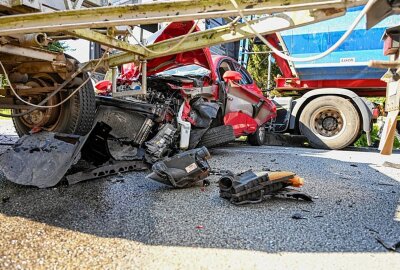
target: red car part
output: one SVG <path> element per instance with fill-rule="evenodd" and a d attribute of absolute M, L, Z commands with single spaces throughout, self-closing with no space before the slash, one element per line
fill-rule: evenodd
<path fill-rule="evenodd" d="M 257 128 L 276 116 L 276 108 L 272 101 L 263 96 L 262 92 L 253 80 L 246 84 L 233 83 L 236 81 L 240 81 L 242 77 L 241 73 L 235 70 L 227 70 L 223 73 L 227 83 L 224 90 L 228 98 L 223 106 L 225 107 L 224 124 L 233 126 L 235 136 L 247 135 L 255 132 Z M 147 75 L 150 76 L 168 70 L 182 66 L 189 65 L 197 65 L 210 70 L 209 78 L 204 80 L 204 86 L 213 84 L 213 97 L 209 98 L 216 101 L 221 100 L 219 96 L 222 85 L 216 83 L 219 77 L 217 70 L 222 62 L 230 62 L 230 69 L 236 69 L 241 67 L 234 60 L 224 56 L 212 56 L 208 48 L 204 48 L 195 50 L 157 58 L 150 59 L 147 63 Z M 190 30 L 194 23 L 193 21 L 186 22 L 173 22 L 150 38 L 148 43 L 155 43 L 184 35 Z M 133 81 L 139 79 L 140 71 L 140 66 L 136 66 L 132 63 L 124 65 L 121 69 L 122 74 L 116 82 L 120 85 L 129 84 Z M 171 88 L 181 92 L 185 103 L 182 115 L 182 120 L 189 122 L 193 125 L 197 124 L 190 117 L 191 108 L 187 96 L 182 89 L 188 90 L 191 86 L 190 83 L 183 82 L 181 87 Z M 108 84 L 104 83 L 98 86 L 104 88 Z M 197 26 L 195 32 L 200 30 Z"/>

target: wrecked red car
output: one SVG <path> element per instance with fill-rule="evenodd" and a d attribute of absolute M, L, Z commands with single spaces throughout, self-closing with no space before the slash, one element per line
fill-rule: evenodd
<path fill-rule="evenodd" d="M 128 171 L 145 169 L 152 165 L 153 173 L 148 178 L 180 188 L 188 186 L 208 176 L 211 171 L 206 159 L 211 158 L 207 148 L 227 143 L 242 135 L 248 135 L 250 144 L 261 144 L 264 137 L 264 124 L 276 116 L 276 107 L 269 99 L 265 98 L 248 73 L 232 59 L 221 56 L 211 56 L 209 49 L 204 48 L 148 60 L 146 81 L 141 75 L 147 69 L 133 64 L 124 65 L 120 70 L 120 74 L 114 82 L 104 81 L 97 84 L 98 89 L 106 94 L 96 96 L 96 112 L 91 130 L 87 135 L 81 136 L 49 132 L 45 131 L 22 137 L 16 144 L 3 155 L 0 164 L 6 179 L 15 183 L 40 187 L 52 187 L 64 178 L 71 184 L 86 180 Z M 155 35 L 155 43 L 187 33 L 193 27 L 193 21 L 184 23 L 172 23 Z M 112 85 L 112 97 L 106 93 Z"/>
<path fill-rule="evenodd" d="M 164 120 L 169 123 L 175 119 L 180 130 L 180 149 L 190 149 L 199 145 L 213 147 L 229 142 L 240 136 L 248 136 L 248 142 L 253 145 L 263 145 L 265 135 L 264 124 L 276 117 L 276 107 L 274 103 L 264 96 L 247 71 L 234 60 L 228 57 L 216 55 L 212 56 L 208 48 L 202 48 L 196 50 L 152 59 L 147 61 L 147 95 L 142 101 L 153 103 L 169 103 L 175 106 L 166 116 Z M 132 63 L 121 67 L 121 73 L 117 81 L 117 91 L 140 89 L 140 68 Z M 158 42 L 186 34 L 192 27 L 194 22 L 176 22 L 169 25 L 155 34 L 150 42 Z M 102 81 L 95 86 L 102 92 L 110 88 L 111 82 Z"/>

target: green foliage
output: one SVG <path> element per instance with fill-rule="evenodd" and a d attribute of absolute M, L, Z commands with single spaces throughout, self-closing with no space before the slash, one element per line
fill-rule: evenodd
<path fill-rule="evenodd" d="M 380 138 L 378 137 L 379 129 L 378 125 L 376 124 L 374 124 L 371 132 L 371 136 L 372 144 L 375 145 L 379 144 Z M 355 147 L 368 147 L 366 135 L 364 134 L 362 134 L 362 135 L 354 144 Z M 395 136 L 394 141 L 394 146 L 392 146 L 396 149 L 400 148 L 400 143 L 399 139 Z"/>
<path fill-rule="evenodd" d="M 268 80 L 268 53 L 258 53 L 256 54 L 250 54 L 249 60 L 247 68 L 248 71 L 256 82 L 259 87 L 263 90 L 267 90 L 268 86 L 267 84 Z M 272 89 L 275 85 L 274 80 L 280 72 L 279 68 L 274 61 L 271 66 L 271 77 L 272 85 L 271 83 Z M 258 45 L 252 44 L 252 52 L 263 52 L 270 51 L 266 45 Z"/>
<path fill-rule="evenodd" d="M 355 147 L 368 147 L 367 138 L 366 139 L 366 134 L 362 134 L 361 136 L 354 144 Z M 374 144 L 379 141 L 378 133 L 379 131 L 378 125 L 373 125 L 373 127 L 371 133 L 371 138 L 372 144 Z"/>
<path fill-rule="evenodd" d="M 378 104 L 382 104 L 380 105 L 384 104 L 384 103 L 386 99 L 385 97 L 369 97 L 366 99 L 372 102 Z"/>
<path fill-rule="evenodd" d="M 2 74 L 0 74 L 0 89 L 3 89 L 5 85 L 6 87 L 7 85 L 8 84 L 6 79 L 4 75 Z"/>
<path fill-rule="evenodd" d="M 75 49 L 73 49 L 64 42 L 56 41 L 54 42 L 53 42 L 48 45 L 48 49 L 51 51 L 58 52 L 72 51 Z"/>

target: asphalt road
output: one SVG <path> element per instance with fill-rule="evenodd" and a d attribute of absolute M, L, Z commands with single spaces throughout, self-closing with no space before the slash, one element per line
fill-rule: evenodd
<path fill-rule="evenodd" d="M 349 151 L 325 151 L 306 148 L 262 147 L 251 147 L 241 144 L 235 144 L 229 147 L 213 150 L 210 164 L 214 170 L 230 170 L 237 172 L 248 170 L 286 170 L 293 171 L 305 178 L 305 186 L 300 189 L 316 198 L 312 203 L 289 199 L 273 198 L 256 205 L 236 206 L 219 197 L 217 182 L 219 175 L 210 176 L 211 185 L 204 188 L 198 187 L 176 190 L 145 178 L 146 173 L 136 172 L 125 174 L 123 180 L 110 177 L 69 186 L 62 184 L 54 188 L 42 189 L 19 186 L 0 178 L 0 269 L 72 269 L 76 268 L 125 269 L 164 269 L 168 268 L 195 269 L 218 268 L 247 269 L 285 268 L 310 269 L 339 269 L 343 268 L 360 269 L 397 269 L 400 264 L 400 254 L 388 251 L 375 240 L 377 236 L 389 243 L 400 241 L 400 170 L 382 166 L 383 161 L 400 162 L 400 152 L 384 158 L 375 152 Z M 292 215 L 297 213 L 306 219 L 292 219 Z"/>

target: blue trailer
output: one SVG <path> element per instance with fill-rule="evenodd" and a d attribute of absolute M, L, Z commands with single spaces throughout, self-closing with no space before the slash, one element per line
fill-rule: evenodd
<path fill-rule="evenodd" d="M 369 60 L 385 60 L 389 59 L 383 53 L 383 43 L 381 39 L 386 29 L 398 25 L 400 21 L 399 16 L 393 16 L 384 20 L 370 30 L 365 29 L 366 22 L 364 18 L 341 46 L 324 58 L 310 62 L 289 62 L 276 59 L 283 75 L 277 82 L 277 90 L 296 90 L 305 92 L 318 88 L 336 87 L 349 89 L 361 96 L 384 96 L 386 84 L 380 80 L 385 71 L 381 69 L 367 67 Z M 320 54 L 332 46 L 344 33 L 363 7 L 350 8 L 345 16 L 315 24 L 282 32 L 277 35 L 277 43 L 293 57 L 308 57 Z"/>

